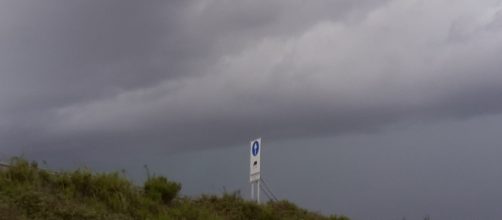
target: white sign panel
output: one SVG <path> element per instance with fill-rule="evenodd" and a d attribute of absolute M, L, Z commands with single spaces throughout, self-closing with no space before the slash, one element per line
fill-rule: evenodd
<path fill-rule="evenodd" d="M 250 142 L 250 182 L 258 181 L 260 178 L 260 158 L 262 146 L 261 143 L 261 138 L 256 139 Z"/>

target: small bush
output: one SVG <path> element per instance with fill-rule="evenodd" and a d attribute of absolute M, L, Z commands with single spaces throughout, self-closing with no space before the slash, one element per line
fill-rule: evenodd
<path fill-rule="evenodd" d="M 22 184 L 26 183 L 30 184 L 31 183 L 35 183 L 36 181 L 38 168 L 36 163 L 32 163 L 32 164 L 29 163 L 25 160 L 21 158 L 17 157 L 11 159 L 11 166 L 7 171 L 6 173 L 8 180 L 14 182 Z"/>
<path fill-rule="evenodd" d="M 150 198 L 156 201 L 161 201 L 165 204 L 169 204 L 178 194 L 181 189 L 181 185 L 178 183 L 169 181 L 164 177 L 160 176 L 158 177 L 152 177 L 147 180 L 144 184 L 144 190 L 146 195 Z"/>

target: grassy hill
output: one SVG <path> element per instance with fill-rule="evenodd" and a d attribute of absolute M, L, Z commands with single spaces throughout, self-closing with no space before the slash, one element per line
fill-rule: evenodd
<path fill-rule="evenodd" d="M 221 196 L 205 195 L 195 198 L 180 196 L 181 185 L 160 176 L 151 177 L 141 186 L 134 185 L 120 173 L 95 173 L 86 169 L 71 171 L 53 172 L 38 168 L 37 163 L 15 158 L 11 162 L 11 167 L 0 167 L 0 219 L 11 220 L 39 219 L 64 220 L 80 220 L 101 219 L 106 220 L 151 219 L 216 219 L 280 219 L 345 220 L 349 218 L 342 216 L 325 216 L 302 209 L 287 201 L 270 202 L 262 205 L 242 199 L 238 193 L 228 194 Z"/>

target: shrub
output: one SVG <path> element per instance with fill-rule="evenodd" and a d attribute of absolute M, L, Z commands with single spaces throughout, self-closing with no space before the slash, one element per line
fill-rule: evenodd
<path fill-rule="evenodd" d="M 11 159 L 11 166 L 7 171 L 6 173 L 8 180 L 14 182 L 23 184 L 26 183 L 31 184 L 35 182 L 36 182 L 38 168 L 36 163 L 34 162 L 30 164 L 25 160 L 21 158 L 17 157 Z"/>
<path fill-rule="evenodd" d="M 169 181 L 164 177 L 160 176 L 158 177 L 152 177 L 147 180 L 144 184 L 144 191 L 147 196 L 152 199 L 156 201 L 161 201 L 165 204 L 169 204 L 178 194 L 181 189 L 181 185 L 175 182 Z"/>

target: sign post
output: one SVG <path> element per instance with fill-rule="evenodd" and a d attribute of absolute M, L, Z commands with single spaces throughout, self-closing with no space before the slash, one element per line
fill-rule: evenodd
<path fill-rule="evenodd" d="M 257 203 L 260 203 L 260 170 L 261 160 L 260 162 L 261 154 L 261 147 L 262 149 L 261 141 L 261 137 L 250 142 L 250 172 L 251 194 L 251 199 L 254 200 L 254 186 L 256 182 L 257 187 L 256 194 Z"/>

